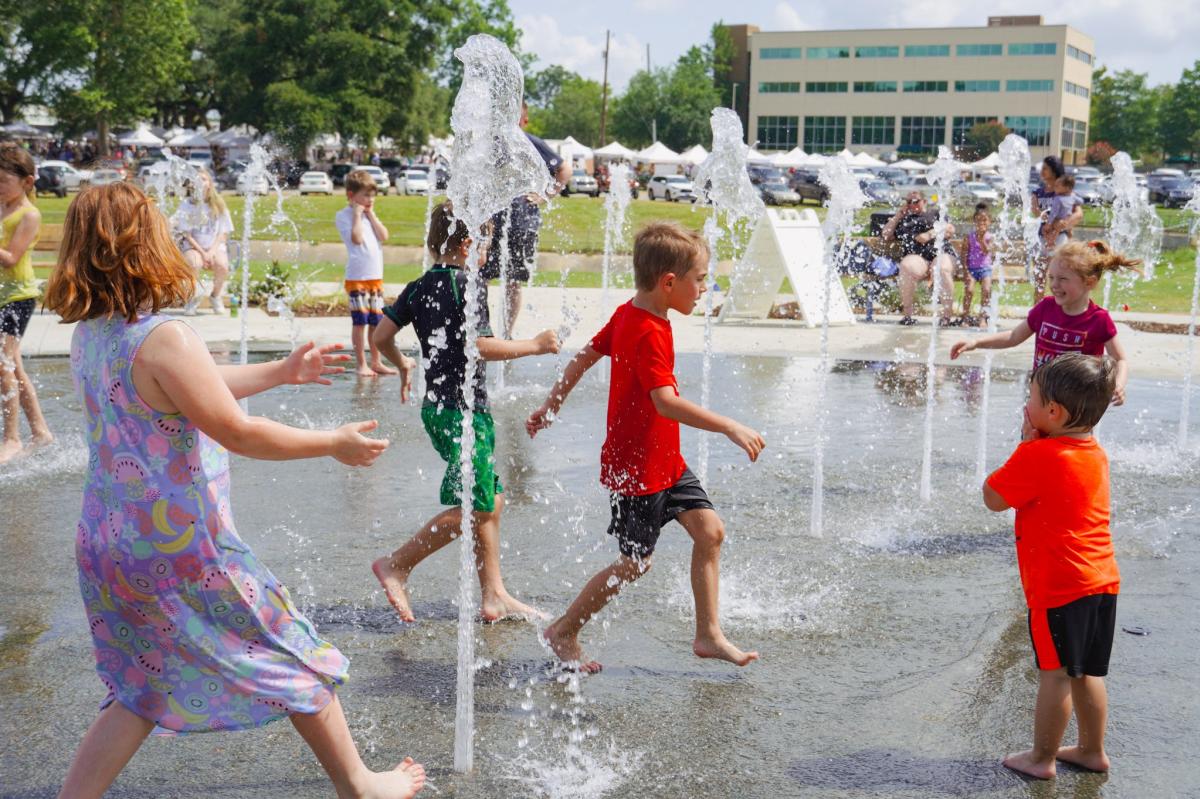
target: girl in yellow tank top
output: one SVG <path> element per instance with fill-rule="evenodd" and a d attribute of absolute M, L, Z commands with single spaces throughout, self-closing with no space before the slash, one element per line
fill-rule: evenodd
<path fill-rule="evenodd" d="M 30 425 L 32 445 L 37 446 L 47 444 L 53 440 L 38 402 L 35 387 L 23 368 L 20 351 L 20 341 L 34 311 L 39 293 L 32 264 L 32 248 L 37 240 L 41 218 L 40 213 L 30 200 L 35 179 L 35 165 L 26 149 L 13 145 L 0 146 L 0 407 L 3 417 L 3 439 L 0 443 L 0 465 L 26 451 L 21 439 L 20 413 L 23 409 Z"/>

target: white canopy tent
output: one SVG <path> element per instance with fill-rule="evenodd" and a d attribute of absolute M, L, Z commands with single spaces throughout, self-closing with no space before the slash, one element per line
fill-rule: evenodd
<path fill-rule="evenodd" d="M 558 146 L 558 154 L 573 167 L 580 162 L 585 162 L 592 159 L 594 154 L 593 150 L 579 142 L 569 135 L 568 137 L 560 142 Z"/>
<path fill-rule="evenodd" d="M 806 155 L 803 159 L 802 167 L 811 168 L 819 168 L 825 165 L 829 157 L 821 154 L 814 153 Z"/>
<path fill-rule="evenodd" d="M 656 164 L 678 164 L 683 163 L 680 155 L 660 142 L 657 141 L 648 147 L 636 153 L 636 158 L 644 162 Z"/>
<path fill-rule="evenodd" d="M 865 152 L 860 152 L 852 157 L 850 163 L 856 166 L 873 168 L 886 166 L 884 162 L 876 158 Z"/>
<path fill-rule="evenodd" d="M 747 162 L 757 164 L 771 164 L 773 163 L 770 157 L 760 152 L 752 147 L 748 149 L 747 158 Z"/>
<path fill-rule="evenodd" d="M 210 150 L 210 141 L 198 132 L 192 132 L 184 131 L 174 136 L 167 141 L 167 146 L 177 149 L 198 150 Z"/>
<path fill-rule="evenodd" d="M 152 133 L 147 126 L 138 126 L 136 130 L 119 137 L 118 142 L 121 146 L 132 147 L 161 147 L 164 143 L 162 139 Z"/>
<path fill-rule="evenodd" d="M 679 154 L 681 158 L 687 163 L 694 165 L 699 165 L 708 157 L 709 153 L 702 145 L 697 144 Z"/>
<path fill-rule="evenodd" d="M 929 169 L 928 165 L 909 159 L 899 160 L 888 165 L 890 167 L 902 169 L 909 172 L 923 172 Z"/>
<path fill-rule="evenodd" d="M 854 154 L 848 149 L 844 149 L 837 153 L 836 157 L 840 158 L 844 161 L 851 164 L 854 163 Z"/>
<path fill-rule="evenodd" d="M 973 172 L 979 173 L 991 170 L 996 170 L 1000 164 L 1000 158 L 997 152 L 993 152 L 987 156 L 969 165 Z"/>
<path fill-rule="evenodd" d="M 594 150 L 593 155 L 598 158 L 632 161 L 638 157 L 638 153 L 624 146 L 618 141 L 614 141 L 603 147 Z"/>
<path fill-rule="evenodd" d="M 805 165 L 808 155 L 801 147 L 796 147 L 791 150 L 783 153 L 775 153 L 770 159 L 774 165 L 783 168 L 797 168 Z"/>

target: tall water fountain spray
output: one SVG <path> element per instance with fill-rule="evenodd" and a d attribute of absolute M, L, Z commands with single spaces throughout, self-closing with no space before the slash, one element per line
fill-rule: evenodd
<path fill-rule="evenodd" d="M 609 173 L 609 189 L 605 199 L 605 223 L 602 274 L 601 315 L 607 320 L 610 299 L 609 295 L 612 279 L 612 262 L 617 245 L 623 237 L 625 228 L 628 208 L 631 201 L 631 192 L 629 184 L 631 171 L 628 165 L 621 163 L 611 167 Z"/>
<path fill-rule="evenodd" d="M 1013 253 L 1030 253 L 1025 244 L 1025 230 L 1029 227 L 1036 235 L 1037 220 L 1030 215 L 1029 177 L 1031 158 L 1027 140 L 1015 134 L 1008 134 L 1000 145 L 998 171 L 1002 178 L 1002 205 L 1000 210 L 998 235 L 991 255 L 995 280 L 989 303 L 987 332 L 991 334 L 997 333 L 1000 310 L 999 298 L 1004 292 L 1006 284 L 1005 265 L 1011 261 Z M 983 381 L 979 419 L 976 471 L 977 481 L 982 482 L 987 473 L 987 434 L 988 430 L 991 382 L 994 350 L 988 349 L 984 351 Z"/>
<path fill-rule="evenodd" d="M 709 247 L 708 282 L 715 280 L 718 245 L 721 234 L 718 217 L 724 214 L 726 233 L 730 234 L 739 224 L 758 218 L 764 211 L 764 205 L 747 172 L 748 147 L 745 143 L 740 119 L 732 109 L 716 108 L 711 113 L 712 151 L 696 170 L 693 182 L 704 190 L 706 201 L 712 209 L 704 228 Z M 704 315 L 705 323 L 702 368 L 701 405 L 707 408 L 710 403 L 713 318 L 713 293 L 710 289 L 705 295 Z M 709 436 L 701 434 L 699 441 L 699 480 L 707 484 L 709 453 Z"/>
<path fill-rule="evenodd" d="M 1163 231 L 1162 220 L 1137 183 L 1131 157 L 1122 150 L 1111 157 L 1113 198 L 1108 233 L 1108 242 L 1114 250 L 1139 259 L 1143 262 L 1143 274 L 1146 279 L 1152 278 L 1155 265 L 1160 256 Z M 1105 276 L 1103 304 L 1107 309 L 1111 300 L 1113 273 L 1108 271 Z"/>
<path fill-rule="evenodd" d="M 948 215 L 953 187 L 960 175 L 963 166 L 954 159 L 949 147 L 940 146 L 938 157 L 929 173 L 930 181 L 936 188 L 938 199 L 938 218 L 934 225 L 935 241 L 934 249 L 935 255 L 931 268 L 933 286 L 931 299 L 932 311 L 926 369 L 926 401 L 924 425 L 923 454 L 920 481 L 920 499 L 926 502 L 931 499 L 933 422 L 936 388 L 936 358 L 939 324 L 941 313 L 941 263 L 948 224 Z"/>
<path fill-rule="evenodd" d="M 240 332 L 239 355 L 241 364 L 248 363 L 248 318 L 250 245 L 254 224 L 254 212 L 256 201 L 259 196 L 260 178 L 266 177 L 268 158 L 266 151 L 261 145 L 255 143 L 250 146 L 250 159 L 243 174 L 244 196 L 241 251 L 242 255 L 240 282 Z M 246 406 L 245 399 L 242 407 Z"/>
<path fill-rule="evenodd" d="M 849 255 L 851 239 L 855 226 L 855 213 L 869 201 L 861 189 L 858 176 L 851 172 L 848 164 L 840 156 L 826 159 L 818 175 L 819 181 L 830 190 L 826 217 L 822 224 L 824 239 L 824 274 L 822 284 L 822 306 L 820 352 L 817 372 L 816 415 L 816 428 L 814 439 L 813 483 L 810 522 L 811 535 L 823 536 L 824 465 L 827 417 L 826 399 L 829 365 L 829 316 L 833 282 L 840 272 L 839 267 Z"/>
<path fill-rule="evenodd" d="M 1193 383 L 1193 374 L 1195 370 L 1195 356 L 1198 312 L 1200 314 L 1200 246 L 1198 246 L 1194 275 L 1189 322 L 1187 329 L 1187 341 L 1184 370 L 1184 384 L 1182 393 L 1178 435 L 1178 445 L 1181 450 L 1188 444 L 1190 406 Z M 1193 197 L 1186 207 L 1194 215 L 1191 230 L 1193 242 L 1200 245 L 1200 183 L 1195 183 L 1193 191 Z"/>
<path fill-rule="evenodd" d="M 530 193 L 546 195 L 551 188 L 543 161 L 518 126 L 523 94 L 523 74 L 519 63 L 504 45 L 486 33 L 471 36 L 454 54 L 463 64 L 463 80 L 452 110 L 451 125 L 455 135 L 452 161 L 454 168 L 447 191 L 456 219 L 463 221 L 474 236 L 467 268 L 464 340 L 466 359 L 463 389 L 464 402 L 460 461 L 462 514 L 459 582 L 458 649 L 454 768 L 462 773 L 473 768 L 475 638 L 474 623 L 476 616 L 473 514 L 472 496 L 475 479 L 472 455 L 475 448 L 474 411 L 474 378 L 478 362 L 477 332 L 481 283 L 478 262 L 483 243 L 478 233 L 493 215 L 509 206 L 514 197 Z"/>

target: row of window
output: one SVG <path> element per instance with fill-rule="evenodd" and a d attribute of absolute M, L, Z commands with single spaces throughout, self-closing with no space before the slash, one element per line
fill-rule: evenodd
<path fill-rule="evenodd" d="M 1067 93 L 1076 95 L 1085 98 L 1085 99 L 1090 97 L 1090 92 L 1089 88 L 1079 85 L 1069 81 L 1064 81 L 1064 91 Z"/>
<path fill-rule="evenodd" d="M 1061 137 L 1062 141 L 1062 148 L 1068 149 L 1085 150 L 1087 145 L 1087 122 L 1079 121 L 1064 117 L 1062 121 Z"/>
<path fill-rule="evenodd" d="M 1054 80 L 1009 79 L 1005 84 L 1006 92 L 1054 92 Z M 901 82 L 905 93 L 944 93 L 949 91 L 948 80 L 914 80 Z M 999 80 L 963 80 L 954 82 L 954 92 L 959 93 L 999 92 L 1002 84 Z M 854 93 L 896 93 L 901 84 L 896 81 L 854 81 L 853 86 Z M 845 81 L 820 81 L 804 83 L 805 93 L 849 93 L 850 83 Z M 758 87 L 759 93 L 799 93 L 801 84 L 797 82 L 759 82 Z M 1085 97 L 1090 95 L 1089 89 L 1067 81 L 1064 85 L 1065 91 Z"/>
<path fill-rule="evenodd" d="M 847 59 L 851 57 L 852 48 L 845 46 L 826 47 L 760 47 L 760 59 Z M 1007 50 L 1010 56 L 1030 55 L 1035 56 L 1052 56 L 1057 54 L 1057 44 L 1053 42 L 1043 43 L 1010 43 Z M 960 57 L 1001 56 L 1005 50 L 1003 44 L 960 44 L 955 46 L 955 54 Z M 905 45 L 902 52 L 906 58 L 923 57 L 948 57 L 951 53 L 951 45 L 921 45 Z M 900 46 L 865 46 L 853 48 L 853 54 L 855 58 L 896 58 L 900 56 Z M 1068 44 L 1067 49 L 1068 54 L 1088 64 L 1093 63 L 1091 55 Z"/>
<path fill-rule="evenodd" d="M 899 148 L 906 152 L 934 152 L 939 145 L 946 143 L 946 116 L 905 116 L 899 119 Z M 846 136 L 847 120 L 846 116 L 805 116 L 802 143 L 807 152 L 836 152 L 847 146 Z M 800 116 L 759 116 L 757 120 L 757 134 L 760 148 L 767 150 L 788 150 L 800 144 Z M 849 118 L 850 145 L 896 145 L 897 124 L 894 116 L 854 116 Z M 1049 146 L 1051 117 L 1007 116 L 1002 123 L 1015 133 L 1024 137 L 1031 146 Z M 951 144 L 962 145 L 969 131 L 977 124 L 999 121 L 994 116 L 951 117 Z M 1063 118 L 1063 148 L 1083 149 L 1086 145 L 1086 123 Z"/>

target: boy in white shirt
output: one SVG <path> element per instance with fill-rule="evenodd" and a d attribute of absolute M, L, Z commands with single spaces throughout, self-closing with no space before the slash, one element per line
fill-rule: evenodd
<path fill-rule="evenodd" d="M 367 326 L 374 328 L 381 321 L 384 303 L 383 286 L 383 267 L 381 243 L 387 239 L 389 233 L 375 214 L 373 207 L 377 187 L 370 174 L 362 170 L 355 170 L 346 175 L 345 182 L 348 205 L 335 215 L 335 224 L 348 252 L 344 284 L 349 297 L 349 304 L 352 321 L 352 341 L 357 362 L 357 375 L 364 377 L 397 374 L 396 370 L 386 366 L 366 331 Z M 365 358 L 368 345 L 370 350 L 370 362 Z"/>

